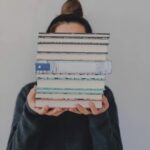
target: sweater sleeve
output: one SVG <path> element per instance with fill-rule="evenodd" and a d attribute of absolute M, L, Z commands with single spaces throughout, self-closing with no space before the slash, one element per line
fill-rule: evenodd
<path fill-rule="evenodd" d="M 50 118 L 54 118 L 52 117 L 42 116 L 31 110 L 26 101 L 27 96 L 30 90 L 34 85 L 35 84 L 30 84 L 26 86 L 25 86 L 20 92 L 17 98 L 14 114 L 11 130 L 7 146 L 7 150 L 37 150 L 38 145 L 40 136 L 40 134 L 45 126 L 46 126 L 46 121 Z"/>
<path fill-rule="evenodd" d="M 118 117 L 117 108 L 112 91 L 107 87 L 106 88 L 104 94 L 107 98 L 110 106 L 108 110 L 102 114 L 94 116 L 92 115 L 88 116 L 89 120 L 89 128 L 92 140 L 93 148 L 93 150 L 122 150 L 123 148 L 120 133 Z"/>

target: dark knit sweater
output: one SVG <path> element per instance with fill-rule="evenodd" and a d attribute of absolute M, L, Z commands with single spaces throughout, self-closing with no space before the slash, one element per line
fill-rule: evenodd
<path fill-rule="evenodd" d="M 30 83 L 22 88 L 17 98 L 12 125 L 11 131 L 7 147 L 7 150 L 122 150 L 122 144 L 120 135 L 118 119 L 117 110 L 113 95 L 110 89 L 106 86 L 104 94 L 106 96 L 109 102 L 110 106 L 109 110 L 99 115 L 93 116 L 95 115 L 81 115 L 70 112 L 66 112 L 61 115 L 57 117 L 51 116 L 43 116 L 39 115 L 30 109 L 26 101 L 28 93 L 35 83 Z"/>

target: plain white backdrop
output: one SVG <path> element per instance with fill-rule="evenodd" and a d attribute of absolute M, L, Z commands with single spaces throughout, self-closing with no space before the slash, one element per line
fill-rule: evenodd
<path fill-rule="evenodd" d="M 149 15 L 150 13 L 149 5 L 150 7 L 150 1 L 146 0 L 98 0 L 81 0 L 84 11 L 84 17 L 88 19 L 92 26 L 94 32 L 110 32 L 111 35 L 109 51 L 109 56 L 113 63 L 113 70 L 112 75 L 108 76 L 108 80 L 107 84 L 112 90 L 114 94 L 118 108 L 121 134 L 124 147 L 124 150 L 149 150 L 150 146 L 149 140 L 150 138 L 150 85 L 150 19 Z M 34 67 L 35 56 L 37 48 L 37 38 L 38 32 L 45 32 L 51 20 L 60 13 L 60 9 L 64 1 L 65 0 L 0 0 L 0 150 L 5 150 L 9 136 L 15 103 L 17 95 L 22 86 L 30 82 L 35 80 Z"/>

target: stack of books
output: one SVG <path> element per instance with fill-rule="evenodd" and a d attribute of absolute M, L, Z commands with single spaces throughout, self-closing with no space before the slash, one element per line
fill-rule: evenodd
<path fill-rule="evenodd" d="M 92 101 L 98 109 L 102 107 L 101 99 L 105 88 L 106 75 L 111 73 L 112 69 L 111 62 L 107 58 L 108 53 L 109 37 L 110 37 L 109 33 L 82 34 L 76 33 L 73 34 L 69 33 L 52 33 L 48 34 L 44 33 L 39 33 L 38 40 L 38 48 L 36 60 L 36 75 L 37 79 L 36 96 L 36 107 L 42 107 L 47 105 L 51 108 L 56 107 L 75 107 L 76 104 L 80 104 L 84 107 L 89 108 L 89 102 Z"/>

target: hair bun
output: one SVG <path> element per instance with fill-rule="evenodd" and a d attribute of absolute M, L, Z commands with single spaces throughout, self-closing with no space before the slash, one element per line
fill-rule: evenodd
<path fill-rule="evenodd" d="M 80 17 L 83 17 L 83 12 L 81 4 L 78 0 L 67 0 L 63 5 L 61 10 L 61 14 L 64 15 L 72 14 L 77 15 Z"/>

